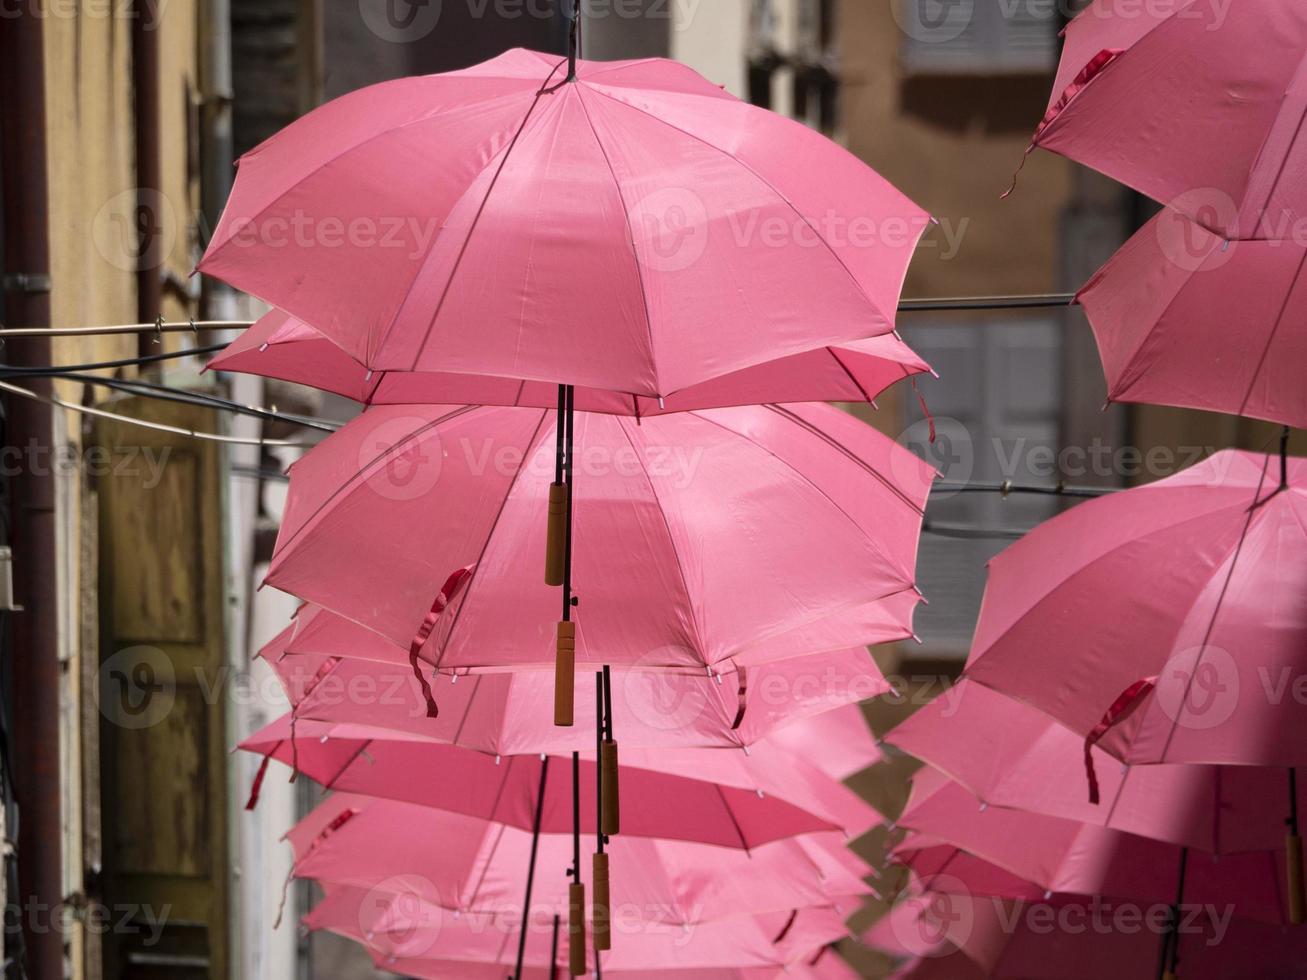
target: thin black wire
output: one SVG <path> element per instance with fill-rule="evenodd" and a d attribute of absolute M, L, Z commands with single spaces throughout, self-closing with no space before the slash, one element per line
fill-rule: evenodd
<path fill-rule="evenodd" d="M 0 363 L 0 378 L 28 376 L 39 377 L 57 373 L 103 370 L 145 365 L 165 361 L 221 352 L 227 345 L 218 344 L 177 351 L 159 353 L 115 360 L 81 364 L 26 367 Z"/>
<path fill-rule="evenodd" d="M 337 430 L 340 425 L 329 421 L 270 411 L 243 405 L 222 397 L 197 391 L 188 391 L 142 381 L 107 378 L 72 372 L 46 372 L 43 377 L 95 385 L 130 394 L 166 401 L 212 408 L 267 421 L 281 421 L 329 433 Z"/>

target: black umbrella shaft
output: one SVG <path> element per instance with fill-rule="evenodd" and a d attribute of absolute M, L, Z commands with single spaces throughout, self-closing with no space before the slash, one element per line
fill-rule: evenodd
<path fill-rule="evenodd" d="M 551 953 L 549 971 L 549 980 L 556 980 L 557 976 L 557 969 L 558 949 L 560 929 L 560 916 L 554 915 L 553 919 Z"/>
<path fill-rule="evenodd" d="M 569 71 L 567 81 L 574 81 L 577 76 L 577 61 L 580 42 L 579 34 L 580 30 L 581 8 L 581 0 L 574 0 L 571 21 L 569 39 Z"/>
<path fill-rule="evenodd" d="M 547 755 L 542 759 L 536 809 L 533 819 L 532 841 L 530 852 L 521 928 L 515 965 L 515 980 L 521 980 L 524 964 L 525 948 L 529 923 L 539 839 L 540 834 L 549 763 L 549 759 Z M 557 917 L 555 923 L 555 947 L 557 940 Z"/>
<path fill-rule="evenodd" d="M 573 869 L 575 881 L 581 882 L 581 872 L 580 823 L 579 752 L 572 752 L 573 826 L 573 856 L 574 860 Z"/>
<path fill-rule="evenodd" d="M 604 697 L 605 693 L 604 672 L 596 672 L 596 762 L 595 766 L 596 776 L 596 831 L 597 853 L 604 853 L 605 838 L 603 831 L 603 782 L 602 745 L 605 735 L 605 720 Z"/>
<path fill-rule="evenodd" d="M 558 424 L 563 433 L 562 444 L 562 476 L 567 488 L 564 527 L 563 583 L 562 587 L 563 603 L 562 620 L 570 622 L 572 606 L 572 556 L 574 485 L 573 449 L 574 433 L 574 387 L 570 385 L 560 386 L 560 400 L 562 407 Z"/>
<path fill-rule="evenodd" d="M 611 741 L 614 739 L 614 732 L 612 702 L 612 689 L 611 674 L 609 665 L 605 664 L 602 669 L 602 686 L 604 737 Z"/>

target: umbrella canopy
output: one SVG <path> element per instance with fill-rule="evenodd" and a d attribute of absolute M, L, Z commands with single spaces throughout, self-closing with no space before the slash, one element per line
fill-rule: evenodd
<path fill-rule="evenodd" d="M 368 945 L 386 969 L 409 976 L 438 978 L 473 975 L 468 965 L 496 965 L 500 977 L 511 964 L 521 922 L 505 916 L 450 915 L 412 895 L 398 898 L 361 889 L 328 886 L 327 895 L 303 920 L 309 929 L 326 929 Z M 604 974 L 637 971 L 694 977 L 693 969 L 778 969 L 809 960 L 823 947 L 847 935 L 843 920 L 856 902 L 843 911 L 832 908 L 792 910 L 705 924 L 686 930 L 678 926 L 653 926 L 626 936 L 602 957 Z M 528 922 L 526 967 L 538 970 L 549 967 L 553 919 L 534 915 Z M 565 951 L 557 962 L 565 966 Z"/>
<path fill-rule="evenodd" d="M 441 709 L 437 718 L 427 718 L 425 696 L 409 667 L 409 653 L 375 633 L 318 607 L 302 608 L 292 624 L 259 652 L 276 671 L 299 718 L 391 728 L 495 754 L 592 750 L 594 736 L 583 726 L 571 729 L 549 725 L 545 710 L 552 697 L 552 674 L 533 670 L 435 679 L 431 690 Z M 614 709 L 621 712 L 623 748 L 682 747 L 741 747 L 780 737 L 792 722 L 828 725 L 841 740 L 820 753 L 797 752 L 823 766 L 846 757 L 855 770 L 870 764 L 876 750 L 857 709 L 827 717 L 829 710 L 880 695 L 891 690 L 865 648 L 794 658 L 731 671 L 714 680 L 704 673 L 612 671 Z M 577 690 L 577 717 L 595 717 L 595 685 L 582 683 Z M 801 738 L 807 724 L 790 737 Z"/>
<path fill-rule="evenodd" d="M 737 408 L 685 413 L 642 421 L 592 414 L 577 416 L 574 576 L 578 662 L 697 672 L 729 663 L 749 665 L 820 651 L 905 638 L 912 633 L 907 619 L 887 624 L 883 599 L 900 596 L 910 617 L 918 533 L 934 470 L 881 434 L 830 406 Z M 295 463 L 285 516 L 267 582 L 374 629 L 394 643 L 409 648 L 429 615 L 435 617 L 418 655 L 442 671 L 546 666 L 553 662 L 558 593 L 543 583 L 532 557 L 544 551 L 548 482 L 531 475 L 553 472 L 555 413 L 531 408 L 374 407 Z"/>
<path fill-rule="evenodd" d="M 1307 250 L 1300 241 L 1231 241 L 1174 212 L 1164 212 L 1145 225 L 1077 295 L 1093 327 L 1107 379 L 1110 400 L 1153 403 L 1222 412 L 1307 427 L 1307 389 L 1300 383 L 1307 354 L 1307 279 L 1303 276 Z"/>
<path fill-rule="evenodd" d="M 1122 767 L 1096 747 L 1102 799 L 1098 806 L 1088 802 L 1082 770 L 1084 740 L 1031 707 L 964 680 L 947 698 L 935 700 L 892 731 L 886 740 L 964 786 L 986 805 L 1031 811 L 1147 837 L 1215 854 L 1274 849 L 1282 845 L 1285 833 L 1284 814 L 1291 808 L 1284 769 L 1240 766 L 1167 765 Z M 1296 787 L 1301 809 L 1307 810 L 1307 781 Z"/>
<path fill-rule="evenodd" d="M 768 739 L 770 744 L 778 745 L 810 761 L 833 779 L 844 780 L 882 761 L 883 755 L 859 705 L 850 704 L 803 719 L 800 723 L 786 725 L 771 733 Z"/>
<path fill-rule="evenodd" d="M 1227 5 L 1200 1 L 1144 5 L 1129 0 L 1095 0 L 1066 29 L 1064 52 L 1047 114 L 1034 138 L 1034 144 L 1096 169 L 1159 201 L 1171 205 L 1226 238 L 1267 239 L 1290 237 L 1283 232 L 1307 215 L 1303 176 L 1307 171 L 1307 146 L 1301 125 L 1307 102 L 1307 73 L 1302 70 L 1307 47 L 1307 7 L 1282 0 L 1241 0 Z"/>
<path fill-rule="evenodd" d="M 657 398 L 771 360 L 890 332 L 905 271 L 929 217 L 853 156 L 804 125 L 741 102 L 683 65 L 668 61 L 580 62 L 571 81 L 564 58 L 518 49 L 462 71 L 393 81 L 355 91 L 308 114 L 241 158 L 235 187 L 199 268 L 308 322 L 369 369 L 450 372 L 571 384 Z"/>
<path fill-rule="evenodd" d="M 1155 980 L 1157 973 L 1157 935 L 1129 908 L 1082 897 L 1060 898 L 1031 905 L 965 894 L 965 881 L 946 877 L 940 886 L 955 891 L 938 893 L 928 881 L 922 892 L 903 901 L 863 936 L 865 944 L 893 955 L 914 955 L 920 958 L 898 975 L 919 980 L 1103 980 Z M 1207 916 L 1198 916 L 1181 932 L 1179 956 L 1184 980 L 1261 980 L 1293 977 L 1307 952 L 1307 937 L 1303 931 L 1236 919 L 1213 926 Z M 918 935 L 931 940 L 928 951 L 915 941 Z"/>
<path fill-rule="evenodd" d="M 1126 762 L 1295 766 L 1307 764 L 1307 704 L 1291 694 L 1307 662 L 1307 461 L 1287 459 L 1282 490 L 1280 459 L 1227 450 L 1169 479 L 1086 503 L 1042 525 L 993 560 L 966 674 L 972 679 L 1032 705 Z"/>
<path fill-rule="evenodd" d="M 265 315 L 207 365 L 207 369 L 250 374 L 308 385 L 367 404 L 470 404 L 549 408 L 557 405 L 556 385 L 466 374 L 369 370 L 309 325 L 278 309 Z M 795 354 L 706 381 L 661 399 L 585 387 L 575 392 L 575 408 L 580 411 L 646 417 L 687 410 L 756 404 L 819 401 L 873 402 L 877 395 L 896 382 L 931 370 L 895 333 Z"/>
<path fill-rule="evenodd" d="M 1049 893 L 1102 896 L 1111 899 L 1173 905 L 1182 884 L 1181 904 L 1232 908 L 1237 916 L 1273 923 L 1285 923 L 1283 855 L 1267 850 L 1216 858 L 1158 841 L 1049 816 L 983 806 L 974 795 L 939 772 L 927 768 L 914 779 L 912 796 L 899 824 L 921 836 L 901 843 L 894 855 L 924 877 L 976 870 L 958 852 L 995 866 L 1002 873 L 1020 880 L 1016 893 L 992 874 L 963 878 L 977 885 L 977 893 L 997 885 L 991 893 L 1006 898 L 1029 899 L 1029 883 Z"/>
<path fill-rule="evenodd" d="M 334 794 L 287 834 L 296 854 L 295 875 L 328 883 L 416 897 L 449 913 L 521 917 L 525 879 L 532 855 L 532 834 L 516 828 L 416 805 L 347 794 Z M 614 925 L 623 933 L 655 926 L 688 926 L 746 915 L 828 905 L 830 895 L 869 895 L 859 876 L 822 846 L 805 847 L 802 838 L 774 842 L 747 852 L 705 844 L 618 836 L 606 848 L 614 869 L 610 906 Z M 537 844 L 537 876 L 529 915 L 566 915 L 569 903 L 567 870 L 573 858 L 572 836 L 543 834 Z M 439 848 L 421 846 L 420 841 L 441 841 Z M 583 861 L 583 876 L 591 885 L 588 863 Z"/>
<path fill-rule="evenodd" d="M 553 762 L 545 781 L 542 831 L 561 834 L 573 830 L 570 760 L 534 755 L 492 756 L 366 727 L 294 721 L 287 715 L 240 743 L 242 749 L 284 762 L 330 789 L 433 807 L 530 830 L 541 790 L 543 765 Z M 851 792 L 792 756 L 734 753 L 702 750 L 631 752 L 623 753 L 621 776 L 623 803 L 622 835 L 683 840 L 747 849 L 795 835 L 847 829 L 851 833 L 862 833 L 881 820 L 877 812 Z M 582 759 L 580 789 L 583 801 L 595 798 L 595 767 L 593 761 Z M 594 833 L 595 808 L 583 806 L 579 828 L 582 833 Z"/>

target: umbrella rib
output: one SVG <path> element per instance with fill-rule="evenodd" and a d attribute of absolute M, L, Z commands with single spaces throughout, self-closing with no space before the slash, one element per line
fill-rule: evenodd
<path fill-rule="evenodd" d="M 1188 703 L 1193 683 L 1215 628 L 1218 617 L 1231 583 L 1254 519 L 1259 509 L 1261 494 L 1271 462 L 1271 457 L 1267 455 L 1261 479 L 1254 494 L 1253 503 L 1249 508 L 1239 540 L 1231 558 L 1227 573 L 1199 648 L 1199 653 L 1189 674 L 1180 703 L 1181 707 Z M 1171 722 L 1160 756 L 1160 761 L 1164 762 L 1178 727 L 1178 719 L 1182 712 L 1176 711 L 1177 719 Z"/>
<path fill-rule="evenodd" d="M 602 87 L 591 86 L 591 90 L 617 104 L 624 106 L 676 131 L 716 152 L 749 173 L 769 190 L 806 225 L 834 259 L 872 310 L 880 316 L 881 320 L 892 328 L 896 318 L 891 314 L 887 316 L 877 303 L 869 294 L 843 259 L 807 216 L 800 211 L 789 198 L 770 181 L 742 160 L 698 135 L 673 124 L 626 100 L 604 91 Z"/>
<path fill-rule="evenodd" d="M 660 497 L 646 467 L 642 465 L 640 470 L 650 491 L 662 522 L 675 563 L 687 606 L 690 612 L 690 620 L 698 652 L 702 654 L 705 666 L 712 666 L 708 661 L 708 646 L 703 629 L 695 613 L 695 607 L 680 553 L 677 547 Z M 618 418 L 618 428 L 638 458 L 642 457 L 627 429 L 627 420 Z"/>
<path fill-rule="evenodd" d="M 539 436 L 549 412 L 549 409 L 540 409 L 540 417 L 527 445 L 523 460 L 514 473 L 506 489 L 498 510 L 483 543 L 470 581 L 463 592 L 462 598 L 451 620 L 445 639 L 433 661 L 433 667 L 438 670 L 447 645 L 452 639 L 463 610 L 469 605 L 473 592 L 480 578 L 478 574 L 482 562 L 512 494 L 526 466 L 531 451 L 538 443 Z"/>
<path fill-rule="evenodd" d="M 317 165 L 305 175 L 297 180 L 295 185 L 280 192 L 251 218 L 248 225 L 257 222 L 296 188 L 332 164 L 361 148 L 375 141 L 392 135 L 398 131 L 426 122 L 436 117 L 437 113 L 429 112 L 415 119 L 405 121 L 342 149 Z M 484 107 L 486 104 L 501 101 L 508 102 L 522 96 L 527 89 L 524 85 L 524 90 L 507 95 L 490 97 L 479 101 L 467 104 L 465 108 L 476 106 Z M 218 248 L 225 249 L 231 242 L 231 237 Z M 204 264 L 203 256 L 200 263 Z"/>
<path fill-rule="evenodd" d="M 1037 607 L 1091 565 L 1103 561 L 1120 550 L 1138 542 L 1141 538 L 1137 537 L 1122 542 L 1105 552 L 1095 556 L 1088 562 L 1071 570 L 1064 576 L 1048 584 L 1011 623 L 1003 627 L 1002 632 L 985 649 L 978 652 L 974 646 L 964 675 L 987 687 L 996 690 L 993 685 L 971 674 L 973 668 L 1004 637 L 1035 612 Z M 1187 525 L 1209 520 L 1230 510 L 1242 510 L 1246 504 L 1242 502 L 1216 507 L 1209 511 L 1171 523 L 1166 523 L 1151 529 L 1145 537 L 1150 537 L 1154 534 Z M 1158 484 L 1151 484 L 1135 488 L 1129 492 L 1137 493 L 1151 489 Z M 1103 501 L 1128 499 L 1119 494 L 1114 497 L 1098 498 Z M 998 558 L 991 560 L 991 581 L 994 573 Z M 981 620 L 984 620 L 985 607 L 982 600 Z M 1011 547 L 1018 547 L 1022 542 L 1018 542 Z"/>
<path fill-rule="evenodd" d="M 1239 414 L 1243 415 L 1247 409 L 1257 385 L 1257 381 L 1266 363 L 1296 288 L 1301 280 L 1304 269 L 1307 265 L 1307 248 L 1303 252 L 1299 260 L 1297 269 L 1289 284 L 1275 322 L 1269 332 L 1265 346 L 1257 364 L 1249 380 L 1248 388 L 1240 406 Z"/>
<path fill-rule="evenodd" d="M 494 176 L 481 201 L 470 226 L 460 245 L 459 250 L 422 339 L 416 348 L 410 370 L 416 370 L 418 363 L 430 340 L 431 336 L 469 247 L 470 243 L 506 165 L 521 136 L 547 91 L 548 82 L 559 69 L 555 68 L 541 85 L 511 140 L 504 149 Z M 394 327 L 397 316 L 388 323 L 379 345 L 383 345 Z M 399 309 L 406 305 L 417 277 L 409 285 Z M 435 245 L 436 237 L 429 244 L 423 264 Z M 484 173 L 484 169 L 477 176 L 477 180 Z"/>
<path fill-rule="evenodd" d="M 269 573 L 281 563 L 278 558 L 284 556 L 316 520 L 323 515 L 338 498 L 353 488 L 364 474 L 415 439 L 436 427 L 462 415 L 479 410 L 477 406 L 462 406 L 426 423 L 403 438 L 360 467 L 342 484 L 326 497 L 302 523 L 276 552 Z M 366 623 L 358 623 L 368 628 Z"/>
<path fill-rule="evenodd" d="M 583 96 L 584 90 L 578 87 L 578 100 L 598 149 L 606 165 L 619 201 L 622 205 L 623 217 L 627 233 L 627 239 L 630 244 L 630 254 L 636 273 L 639 285 L 649 347 L 650 360 L 655 376 L 655 388 L 661 392 L 661 384 L 658 378 L 658 368 L 648 296 L 643 267 L 635 247 L 635 236 L 630 220 L 630 212 L 617 175 L 606 149 L 598 134 L 588 107 Z"/>
<path fill-rule="evenodd" d="M 724 809 L 731 821 L 732 826 L 738 836 L 741 847 L 746 855 L 751 858 L 752 854 L 746 837 L 733 809 L 726 797 L 722 786 L 714 781 L 713 786 L 720 799 Z"/>
<path fill-rule="evenodd" d="M 904 573 L 884 550 L 879 541 L 874 538 L 837 502 L 822 488 L 816 485 L 808 475 L 778 455 L 768 447 L 754 440 L 747 441 L 778 462 L 826 500 L 851 524 L 856 528 L 859 534 L 885 562 L 887 566 L 899 573 Z M 858 463 L 863 470 L 873 475 L 916 514 L 920 517 L 924 512 L 875 470 L 849 450 L 818 429 L 796 419 L 791 412 L 774 405 L 765 405 L 766 409 L 787 418 L 798 426 L 821 436 L 830 446 Z M 735 432 L 728 427 L 700 412 L 690 412 L 696 417 L 737 436 Z M 903 583 L 904 587 L 874 598 L 885 598 L 914 585 L 914 576 L 909 572 Z"/>

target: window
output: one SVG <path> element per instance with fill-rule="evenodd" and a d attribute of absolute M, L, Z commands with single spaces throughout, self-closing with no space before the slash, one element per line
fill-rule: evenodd
<path fill-rule="evenodd" d="M 917 74 L 1015 74 L 1052 72 L 1056 64 L 1060 21 L 1058 4 L 1048 0 L 892 0 L 900 29 L 903 34 L 903 62 L 906 72 Z"/>

